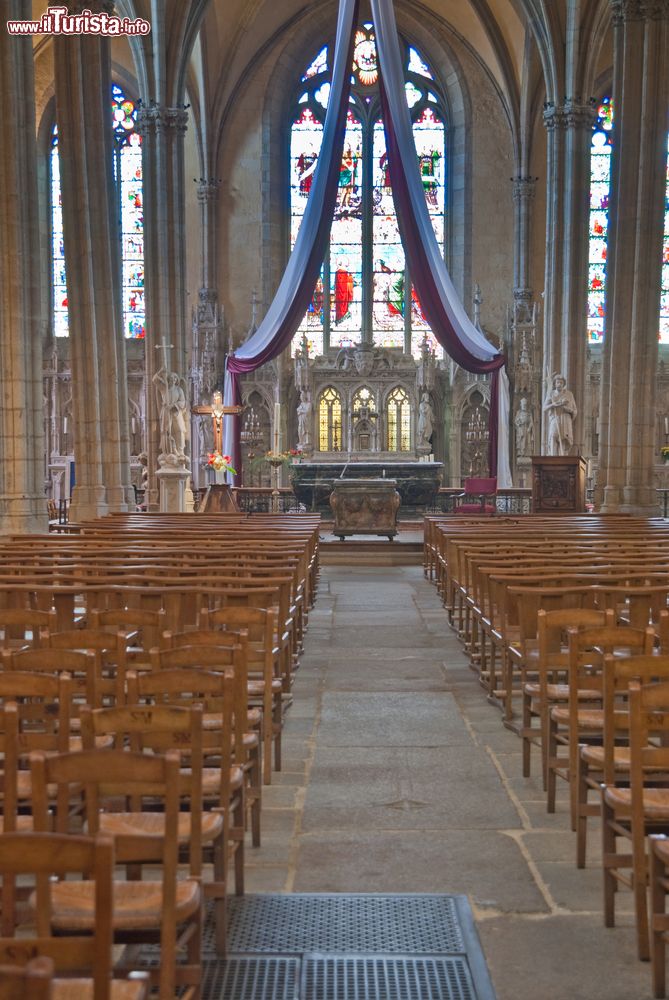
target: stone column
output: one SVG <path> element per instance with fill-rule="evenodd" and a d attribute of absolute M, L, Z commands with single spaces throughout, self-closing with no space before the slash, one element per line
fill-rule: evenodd
<path fill-rule="evenodd" d="M 657 458 L 655 435 L 655 400 L 666 171 L 667 112 L 669 108 L 669 75 L 666 68 L 669 55 L 669 0 L 611 0 L 614 32 L 614 121 L 607 271 L 607 302 L 602 377 L 600 486 L 603 512 L 656 513 L 657 507 L 652 468 Z"/>
<path fill-rule="evenodd" d="M 75 35 L 54 37 L 54 57 L 63 213 L 64 248 L 66 264 L 73 384 L 74 451 L 76 483 L 71 502 L 71 520 L 80 520 L 105 514 L 109 511 L 127 511 L 130 496 L 129 449 L 127 418 L 127 378 L 122 327 L 120 243 L 117 197 L 113 174 L 113 139 L 111 113 L 111 51 L 108 37 Z M 112 0 L 69 0 L 69 11 L 76 14 L 85 9 L 112 14 L 115 7 Z"/>
<path fill-rule="evenodd" d="M 0 417 L 0 533 L 33 533 L 47 530 L 46 500 L 44 495 L 42 357 L 43 319 L 40 310 L 40 288 L 37 176 L 32 39 L 9 36 L 3 23 L 0 27 L 0 100 L 4 108 L 12 110 L 5 120 L 3 141 L 0 150 L 0 344 L 0 373 L 2 380 Z M 30 0 L 8 0 L 4 8 L 6 18 L 28 21 L 32 17 Z"/>
<path fill-rule="evenodd" d="M 514 207 L 514 300 L 530 302 L 532 295 L 529 285 L 530 230 L 532 204 L 535 196 L 537 177 L 518 175 L 512 179 L 512 188 Z"/>
<path fill-rule="evenodd" d="M 187 375 L 187 345 L 185 333 L 185 246 L 184 197 L 184 139 L 188 118 L 187 109 L 166 107 L 153 102 L 139 109 L 136 129 L 142 137 L 143 159 L 145 262 L 147 416 L 148 489 L 147 504 L 150 510 L 158 510 L 158 493 L 156 477 L 159 449 L 159 415 L 153 377 L 163 362 L 162 339 L 167 346 L 168 367 L 182 377 Z"/>
<path fill-rule="evenodd" d="M 547 103 L 544 113 L 548 144 L 547 169 L 547 241 L 544 322 L 544 376 L 561 371 L 574 395 L 579 412 L 574 424 L 574 453 L 582 452 L 584 445 L 585 423 L 584 419 L 587 340 L 588 239 L 591 135 L 596 115 L 595 101 L 581 102 L 568 98 L 559 106 Z"/>

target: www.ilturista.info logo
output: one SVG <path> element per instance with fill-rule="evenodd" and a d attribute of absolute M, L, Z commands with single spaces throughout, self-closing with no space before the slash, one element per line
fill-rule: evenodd
<path fill-rule="evenodd" d="M 17 35 L 58 34 L 67 35 L 83 34 L 116 36 L 127 35 L 148 35 L 152 29 L 150 23 L 142 18 L 131 19 L 104 12 L 94 13 L 87 9 L 78 14 L 70 14 L 65 6 L 48 7 L 39 20 L 7 21 L 8 34 Z"/>

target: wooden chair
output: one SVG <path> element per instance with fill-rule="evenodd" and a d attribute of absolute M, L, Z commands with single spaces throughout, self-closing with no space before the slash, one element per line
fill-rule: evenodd
<path fill-rule="evenodd" d="M 28 609 L 13 609 L 5 608 L 0 610 L 0 629 L 4 635 L 0 642 L 0 647 L 4 649 L 13 650 L 24 648 L 39 648 L 47 643 L 48 633 L 56 628 L 56 617 L 53 612 Z"/>
<path fill-rule="evenodd" d="M 649 841 L 650 920 L 650 943 L 653 996 L 659 1000 L 666 998 L 666 945 L 669 938 L 669 916 L 666 910 L 666 898 L 669 891 L 669 836 L 658 834 L 651 834 Z"/>
<path fill-rule="evenodd" d="M 547 773 L 547 812 L 555 812 L 557 776 L 569 783 L 571 827 L 577 829 L 578 762 L 580 745 L 584 743 L 602 744 L 604 723 L 603 700 L 603 663 L 606 654 L 627 655 L 632 653 L 651 654 L 654 641 L 653 629 L 641 629 L 626 625 L 589 628 L 569 631 L 569 670 L 568 677 L 569 693 L 567 706 L 553 706 L 549 714 Z M 567 755 L 559 755 L 559 747 L 567 748 Z"/>
<path fill-rule="evenodd" d="M 70 734 L 70 710 L 72 698 L 71 679 L 69 675 L 47 676 L 26 672 L 14 673 L 0 672 L 0 749 L 3 759 L 0 832 L 32 829 L 31 805 L 32 801 L 31 775 L 27 765 L 30 751 L 63 752 L 68 750 Z"/>
<path fill-rule="evenodd" d="M 57 807 L 54 822 L 58 833 L 70 833 L 72 821 L 70 811 L 62 804 L 68 802 L 73 789 L 84 789 L 86 824 L 91 835 L 98 831 L 102 804 L 117 796 L 127 802 L 126 811 L 140 811 L 147 802 L 154 811 L 157 802 L 164 808 L 158 835 L 153 836 L 130 829 L 113 836 L 116 864 L 142 866 L 142 879 L 115 882 L 112 907 L 108 902 L 115 944 L 160 943 L 159 968 L 151 970 L 151 982 L 157 987 L 160 1000 L 173 1000 L 177 987 L 184 987 L 184 997 L 200 1000 L 203 899 L 199 879 L 192 874 L 199 866 L 191 845 L 189 877 L 178 879 L 178 827 L 180 787 L 180 755 L 172 749 L 162 756 L 123 751 L 95 749 L 49 757 L 40 752 L 31 755 L 34 823 L 37 830 L 44 830 L 51 821 L 47 788 L 52 785 L 57 789 Z M 65 934 L 94 928 L 96 917 L 95 897 L 90 883 L 57 883 L 52 890 L 51 916 L 53 929 Z M 177 954 L 185 948 L 186 964 L 177 964 Z M 132 955 L 125 952 L 124 958 L 132 962 Z M 154 878 L 145 877 L 148 869 Z"/>
<path fill-rule="evenodd" d="M 101 834 L 94 838 L 41 832 L 5 833 L 0 838 L 0 874 L 4 884 L 26 876 L 34 876 L 34 915 L 28 922 L 15 909 L 3 915 L 5 926 L 0 943 L 0 998 L 70 1000 L 89 997 L 93 1000 L 143 1000 L 148 994 L 146 974 L 137 974 L 133 980 L 112 980 L 112 910 L 114 853 L 112 840 Z M 65 937 L 57 934 L 58 897 L 63 891 L 71 892 L 79 885 L 89 898 L 92 917 L 88 928 L 75 927 Z M 17 971 L 6 972 L 5 965 L 8 961 L 23 967 L 24 991 L 18 994 L 13 987 L 21 980 Z M 77 874 L 82 882 L 63 881 L 65 876 Z M 53 969 L 65 976 L 52 980 Z M 13 891 L 7 898 L 15 898 Z"/>
<path fill-rule="evenodd" d="M 522 668 L 522 772 L 524 777 L 530 777 L 531 753 L 532 744 L 540 746 L 544 789 L 547 781 L 546 761 L 547 757 L 549 712 L 551 707 L 568 699 L 569 686 L 566 680 L 568 668 L 568 629 L 613 625 L 613 614 L 586 608 L 569 608 L 549 611 L 539 609 L 536 619 L 536 648 L 525 651 Z M 533 718 L 540 720 L 538 727 L 533 726 Z"/>
<path fill-rule="evenodd" d="M 669 684 L 666 680 L 643 684 L 632 678 L 629 682 L 629 728 L 630 760 L 629 775 L 623 776 L 627 784 L 607 783 L 602 785 L 602 859 L 604 882 L 604 917 L 607 928 L 615 925 L 615 891 L 620 883 L 633 889 L 636 921 L 637 951 L 640 959 L 650 958 L 647 895 L 648 868 L 646 853 L 646 836 L 650 833 L 669 833 L 669 747 L 666 740 L 669 735 Z M 636 657 L 634 668 L 642 678 L 656 668 L 658 677 L 669 677 L 669 658 L 663 657 Z M 618 853 L 617 838 L 625 840 L 631 853 Z M 653 667 L 650 660 L 662 661 Z"/>
<path fill-rule="evenodd" d="M 125 696 L 126 653 L 128 641 L 128 633 L 121 630 L 109 632 L 102 628 L 82 628 L 49 634 L 49 648 L 57 650 L 87 651 L 95 657 L 97 682 L 96 704 L 102 705 L 123 704 Z"/>
<path fill-rule="evenodd" d="M 276 633 L 276 615 L 273 609 L 246 607 L 226 607 L 211 611 L 204 611 L 202 618 L 205 628 L 196 633 L 165 634 L 165 644 L 169 647 L 197 644 L 206 636 L 208 630 L 211 636 L 207 641 L 214 643 L 216 635 L 229 633 L 235 636 L 241 629 L 247 636 L 247 650 L 248 689 L 250 704 L 261 704 L 263 713 L 263 776 L 265 784 L 271 784 L 272 758 L 272 743 L 274 743 L 274 766 L 277 771 L 281 771 L 281 737 L 283 725 L 283 686 L 280 674 L 278 637 Z"/>
<path fill-rule="evenodd" d="M 159 680 L 160 691 L 164 698 L 170 689 L 189 690 L 193 700 L 191 704 L 151 704 L 140 695 L 138 675 L 130 671 L 129 680 L 132 690 L 131 704 L 123 708 L 82 710 L 82 732 L 85 749 L 93 749 L 96 739 L 112 734 L 117 744 L 126 740 L 134 752 L 165 752 L 170 749 L 178 751 L 181 757 L 180 790 L 181 810 L 178 817 L 177 834 L 180 853 L 188 857 L 193 853 L 192 876 L 201 879 L 203 848 L 211 851 L 213 862 L 213 881 L 204 884 L 205 895 L 215 899 L 218 952 L 226 953 L 226 915 L 225 910 L 230 797 L 230 738 L 225 742 L 210 732 L 202 733 L 202 705 L 193 702 L 205 692 L 216 696 L 222 710 L 227 700 L 231 717 L 232 683 L 222 675 L 193 672 L 187 678 L 184 671 L 179 680 L 162 671 Z M 99 830 L 112 835 L 133 833 L 151 836 L 159 835 L 164 826 L 164 817 L 159 812 L 115 811 L 104 812 L 99 818 Z M 207 770 L 208 798 L 212 799 L 211 785 L 217 791 L 212 808 L 203 811 L 205 769 L 204 765 L 205 743 L 207 752 L 214 752 L 220 764 L 214 775 Z M 241 773 L 238 779 L 238 789 L 244 785 Z M 223 795 L 225 807 L 220 807 Z"/>
<path fill-rule="evenodd" d="M 247 778 L 246 803 L 249 814 L 253 847 L 259 847 L 261 840 L 261 810 L 262 766 L 260 733 L 261 712 L 248 712 L 247 652 L 244 644 L 234 643 L 223 645 L 217 643 L 213 645 L 186 646 L 170 649 L 152 650 L 153 670 L 157 672 L 166 669 L 198 669 L 231 672 L 235 682 L 234 687 L 233 725 L 234 737 L 234 763 L 242 768 Z M 215 713 L 211 724 L 220 729 L 220 721 Z M 209 724 L 206 712 L 204 724 L 205 730 Z"/>
<path fill-rule="evenodd" d="M 465 479 L 463 493 L 456 497 L 455 514 L 476 515 L 496 515 L 497 478 L 470 477 Z M 460 497 L 468 498 L 465 503 L 460 502 Z M 486 503 L 486 499 L 493 502 Z"/>

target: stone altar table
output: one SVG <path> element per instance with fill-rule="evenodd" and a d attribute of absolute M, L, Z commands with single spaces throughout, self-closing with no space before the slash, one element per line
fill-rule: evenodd
<path fill-rule="evenodd" d="M 443 462 L 421 462 L 407 459 L 403 461 L 391 460 L 353 460 L 348 462 L 343 458 L 338 461 L 312 461 L 295 464 L 290 467 L 290 478 L 297 500 L 309 510 L 317 510 L 323 513 L 329 512 L 329 497 L 343 473 L 348 480 L 363 479 L 373 480 L 387 478 L 395 481 L 403 509 L 435 506 L 438 489 L 442 481 Z"/>
<path fill-rule="evenodd" d="M 386 535 L 391 542 L 397 532 L 397 514 L 400 504 L 400 496 L 396 489 L 396 481 L 392 479 L 341 479 L 337 480 L 330 498 L 330 503 L 334 516 L 333 534 L 343 540 L 347 535 L 363 534 Z"/>

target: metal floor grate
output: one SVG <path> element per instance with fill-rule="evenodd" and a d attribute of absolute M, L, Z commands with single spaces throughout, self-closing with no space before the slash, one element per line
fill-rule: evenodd
<path fill-rule="evenodd" d="M 228 899 L 228 961 L 215 957 L 213 908 L 209 905 L 204 937 L 203 1000 L 494 1000 L 495 997 L 467 898 L 459 895 L 314 894 L 256 895 Z"/>
<path fill-rule="evenodd" d="M 267 957 L 232 957 L 227 961 L 216 959 L 203 962 L 202 1000 L 298 1000 L 301 961 L 297 958 Z"/>
<path fill-rule="evenodd" d="M 229 907 L 228 944 L 230 953 L 302 954 L 307 952 L 349 954 L 462 954 L 466 949 L 462 929 L 462 905 L 469 906 L 462 897 L 444 895 L 295 894 L 291 895 L 259 895 L 231 899 Z M 213 944 L 207 936 L 205 950 L 213 950 Z"/>
<path fill-rule="evenodd" d="M 302 997 L 306 1000 L 478 1000 L 465 959 L 448 956 L 421 957 L 403 956 L 339 956 L 309 956 L 304 960 Z"/>

